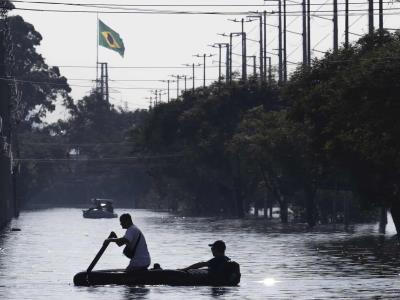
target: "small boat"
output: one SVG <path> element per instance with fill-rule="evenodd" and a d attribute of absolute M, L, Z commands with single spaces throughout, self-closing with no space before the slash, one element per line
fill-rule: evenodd
<path fill-rule="evenodd" d="M 95 198 L 91 200 L 94 206 L 86 210 L 83 210 L 83 217 L 86 218 L 95 218 L 93 219 L 102 218 L 114 218 L 118 217 L 118 215 L 114 213 L 114 209 L 112 205 L 113 201 L 110 199 L 105 199 Z"/>
<path fill-rule="evenodd" d="M 158 269 L 142 270 L 129 273 L 125 272 L 123 269 L 105 270 L 101 270 L 89 272 L 80 272 L 75 275 L 73 281 L 76 286 L 109 285 L 109 284 L 122 285 L 160 285 L 183 286 L 236 286 L 239 284 L 241 275 L 237 264 L 237 271 L 219 276 L 213 276 L 206 270 L 176 270 Z"/>

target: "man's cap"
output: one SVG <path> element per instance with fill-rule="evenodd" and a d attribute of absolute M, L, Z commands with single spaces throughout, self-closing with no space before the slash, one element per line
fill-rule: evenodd
<path fill-rule="evenodd" d="M 224 242 L 225 241 L 219 240 L 215 241 L 214 243 L 210 244 L 209 245 L 209 246 L 219 250 L 223 250 L 223 252 L 226 248 L 226 246 Z"/>

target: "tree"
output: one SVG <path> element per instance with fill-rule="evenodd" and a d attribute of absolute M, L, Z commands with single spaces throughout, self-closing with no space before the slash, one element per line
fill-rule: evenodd
<path fill-rule="evenodd" d="M 231 151 L 239 154 L 247 168 L 257 170 L 260 178 L 264 183 L 269 192 L 280 205 L 281 217 L 282 222 L 286 223 L 288 220 L 287 212 L 290 198 L 299 190 L 303 190 L 306 194 L 306 199 L 307 221 L 310 226 L 314 226 L 316 221 L 314 197 L 317 186 L 320 169 L 315 159 L 315 155 L 310 148 L 310 141 L 307 134 L 306 127 L 299 123 L 294 122 L 288 118 L 286 109 L 282 109 L 277 111 L 269 111 L 260 106 L 249 111 L 243 119 L 231 143 Z"/>
<path fill-rule="evenodd" d="M 310 69 L 302 69 L 297 72 L 286 89 L 285 97 L 292 106 L 290 114 L 293 119 L 310 125 L 314 151 L 325 153 L 326 158 L 352 175 L 348 179 L 355 189 L 368 201 L 391 207 L 396 229 L 400 233 L 400 201 L 399 197 L 400 143 L 398 138 L 400 131 L 398 96 L 400 91 L 400 37 L 398 33 L 379 32 L 362 38 L 354 45 L 326 55 L 324 59 L 314 61 Z"/>
<path fill-rule="evenodd" d="M 36 52 L 36 47 L 40 45 L 42 37 L 35 29 L 33 25 L 25 22 L 21 16 L 12 16 L 0 21 L 0 30 L 8 30 L 10 47 L 8 48 L 9 52 L 7 64 L 9 76 L 8 80 L 15 85 L 14 88 L 17 91 L 14 96 L 14 101 L 12 107 L 12 115 L 14 123 L 27 122 L 30 124 L 37 123 L 41 123 L 46 113 L 55 109 L 55 102 L 60 96 L 66 104 L 70 104 L 72 101 L 68 94 L 71 90 L 67 82 L 67 79 L 61 75 L 58 67 L 49 67 L 46 63 L 42 55 Z"/>

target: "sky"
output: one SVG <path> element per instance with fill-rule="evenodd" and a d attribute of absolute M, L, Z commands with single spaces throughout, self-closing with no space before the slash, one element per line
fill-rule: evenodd
<path fill-rule="evenodd" d="M 248 0 L 215 0 L 211 1 L 189 0 L 66 0 L 56 0 L 50 4 L 45 4 L 43 0 L 13 1 L 17 9 L 10 13 L 20 15 L 40 32 L 43 39 L 37 51 L 43 55 L 48 65 L 60 67 L 61 74 L 67 78 L 72 90 L 71 95 L 76 102 L 89 93 L 95 85 L 96 73 L 96 61 L 108 63 L 110 103 L 132 110 L 149 108 L 150 97 L 154 98 L 152 91 L 162 89 L 161 101 L 167 101 L 165 80 L 176 80 L 172 75 L 192 76 L 192 69 L 184 64 L 201 63 L 203 59 L 195 56 L 199 54 L 216 55 L 206 59 L 206 78 L 208 84 L 218 78 L 218 49 L 208 45 L 219 42 L 226 43 L 229 39 L 218 34 L 241 31 L 241 24 L 231 20 L 239 20 L 254 11 L 267 11 L 267 50 L 275 67 L 278 62 L 277 53 L 278 43 L 276 26 L 278 22 L 276 1 Z M 313 0 L 312 5 L 311 33 L 312 57 L 321 57 L 324 52 L 332 48 L 332 0 Z M 290 73 L 302 59 L 301 15 L 301 6 L 297 1 L 287 0 L 287 49 Z M 350 40 L 354 41 L 368 31 L 367 1 L 349 0 L 352 13 L 350 17 Z M 120 35 L 125 45 L 125 54 L 123 58 L 116 52 L 97 45 L 97 17 Z M 385 2 L 384 28 L 398 29 L 400 25 L 400 3 Z M 259 35 L 258 22 L 253 21 L 244 24 L 247 35 L 247 55 L 258 55 L 259 47 L 257 42 Z M 194 15 L 143 13 L 143 10 L 184 11 L 239 12 L 243 15 Z M 344 42 L 344 0 L 339 0 L 339 34 L 340 44 Z M 240 71 L 240 38 L 234 38 L 233 59 L 234 70 Z M 58 105 L 55 113 L 49 115 L 46 121 L 50 122 L 69 117 L 62 106 Z M 203 86 L 203 67 L 199 66 L 195 72 L 195 86 Z M 177 98 L 177 82 L 170 82 L 170 98 Z M 96 8 L 68 5 L 64 4 L 96 4 Z M 164 5 L 200 5 L 229 5 L 227 6 L 161 6 Z M 252 60 L 248 60 L 248 73 L 252 72 Z M 179 88 L 184 90 L 184 80 L 180 79 Z M 30 11 L 25 9 L 52 10 L 62 11 Z M 192 88 L 192 81 L 187 79 L 187 88 Z M 378 26 L 378 14 L 373 20 Z M 115 5 L 131 5 L 117 8 Z M 145 4 L 154 6 L 132 6 Z M 87 11 L 85 12 L 64 12 L 66 11 Z M 377 15 L 378 1 L 375 5 Z"/>

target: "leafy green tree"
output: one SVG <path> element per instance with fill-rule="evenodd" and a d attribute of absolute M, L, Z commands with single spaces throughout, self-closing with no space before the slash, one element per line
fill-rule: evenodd
<path fill-rule="evenodd" d="M 318 174 L 320 169 L 310 148 L 310 142 L 305 128 L 302 124 L 294 122 L 288 119 L 286 109 L 275 111 L 267 111 L 261 107 L 257 107 L 247 113 L 243 119 L 232 141 L 231 146 L 232 151 L 238 153 L 247 167 L 258 171 L 259 176 L 270 193 L 279 204 L 281 213 L 281 220 L 286 223 L 288 220 L 287 210 L 288 212 L 289 199 L 292 198 L 296 191 L 301 190 L 306 193 L 307 222 L 310 226 L 314 226 L 316 221 L 314 200 L 317 183 Z"/>
<path fill-rule="evenodd" d="M 285 92 L 285 96 L 291 105 L 291 117 L 295 120 L 309 124 L 314 150 L 325 154 L 327 159 L 350 175 L 348 180 L 365 200 L 390 206 L 397 230 L 400 233 L 399 174 L 400 167 L 399 162 L 400 145 L 398 139 L 400 131 L 398 97 L 400 90 L 400 37 L 398 33 L 379 32 L 365 36 L 356 43 L 335 53 L 329 53 L 323 59 L 315 61 L 310 69 L 301 69 L 294 75 Z"/>
<path fill-rule="evenodd" d="M 180 153 L 184 156 L 177 165 L 168 168 L 168 172 L 164 169 L 156 173 L 162 176 L 167 174 L 178 179 L 192 195 L 194 209 L 199 212 L 202 206 L 205 211 L 224 212 L 243 216 L 245 205 L 244 200 L 249 191 L 253 192 L 250 187 L 255 184 L 247 174 L 249 170 L 243 169 L 238 156 L 228 150 L 228 146 L 241 119 L 248 109 L 260 105 L 276 105 L 276 89 L 271 88 L 265 89 L 260 87 L 258 83 L 253 80 L 245 84 L 236 82 L 231 85 L 214 84 L 206 88 L 201 88 L 184 94 L 181 99 L 160 105 L 153 109 L 144 130 L 146 137 L 144 141 L 150 151 L 159 153 L 163 151 Z"/>
<path fill-rule="evenodd" d="M 8 30 L 9 44 L 8 67 L 10 78 L 15 78 L 14 84 L 17 91 L 12 107 L 12 116 L 15 123 L 26 122 L 30 124 L 37 123 L 41 123 L 44 116 L 55 109 L 55 101 L 59 98 L 63 99 L 64 103 L 69 104 L 73 101 L 68 94 L 71 90 L 67 82 L 67 79 L 61 75 L 58 67 L 49 67 L 45 62 L 43 56 L 36 51 L 36 47 L 40 45 L 42 38 L 41 34 L 37 32 L 32 24 L 25 22 L 21 16 L 12 16 L 0 21 L 0 30 Z"/>

